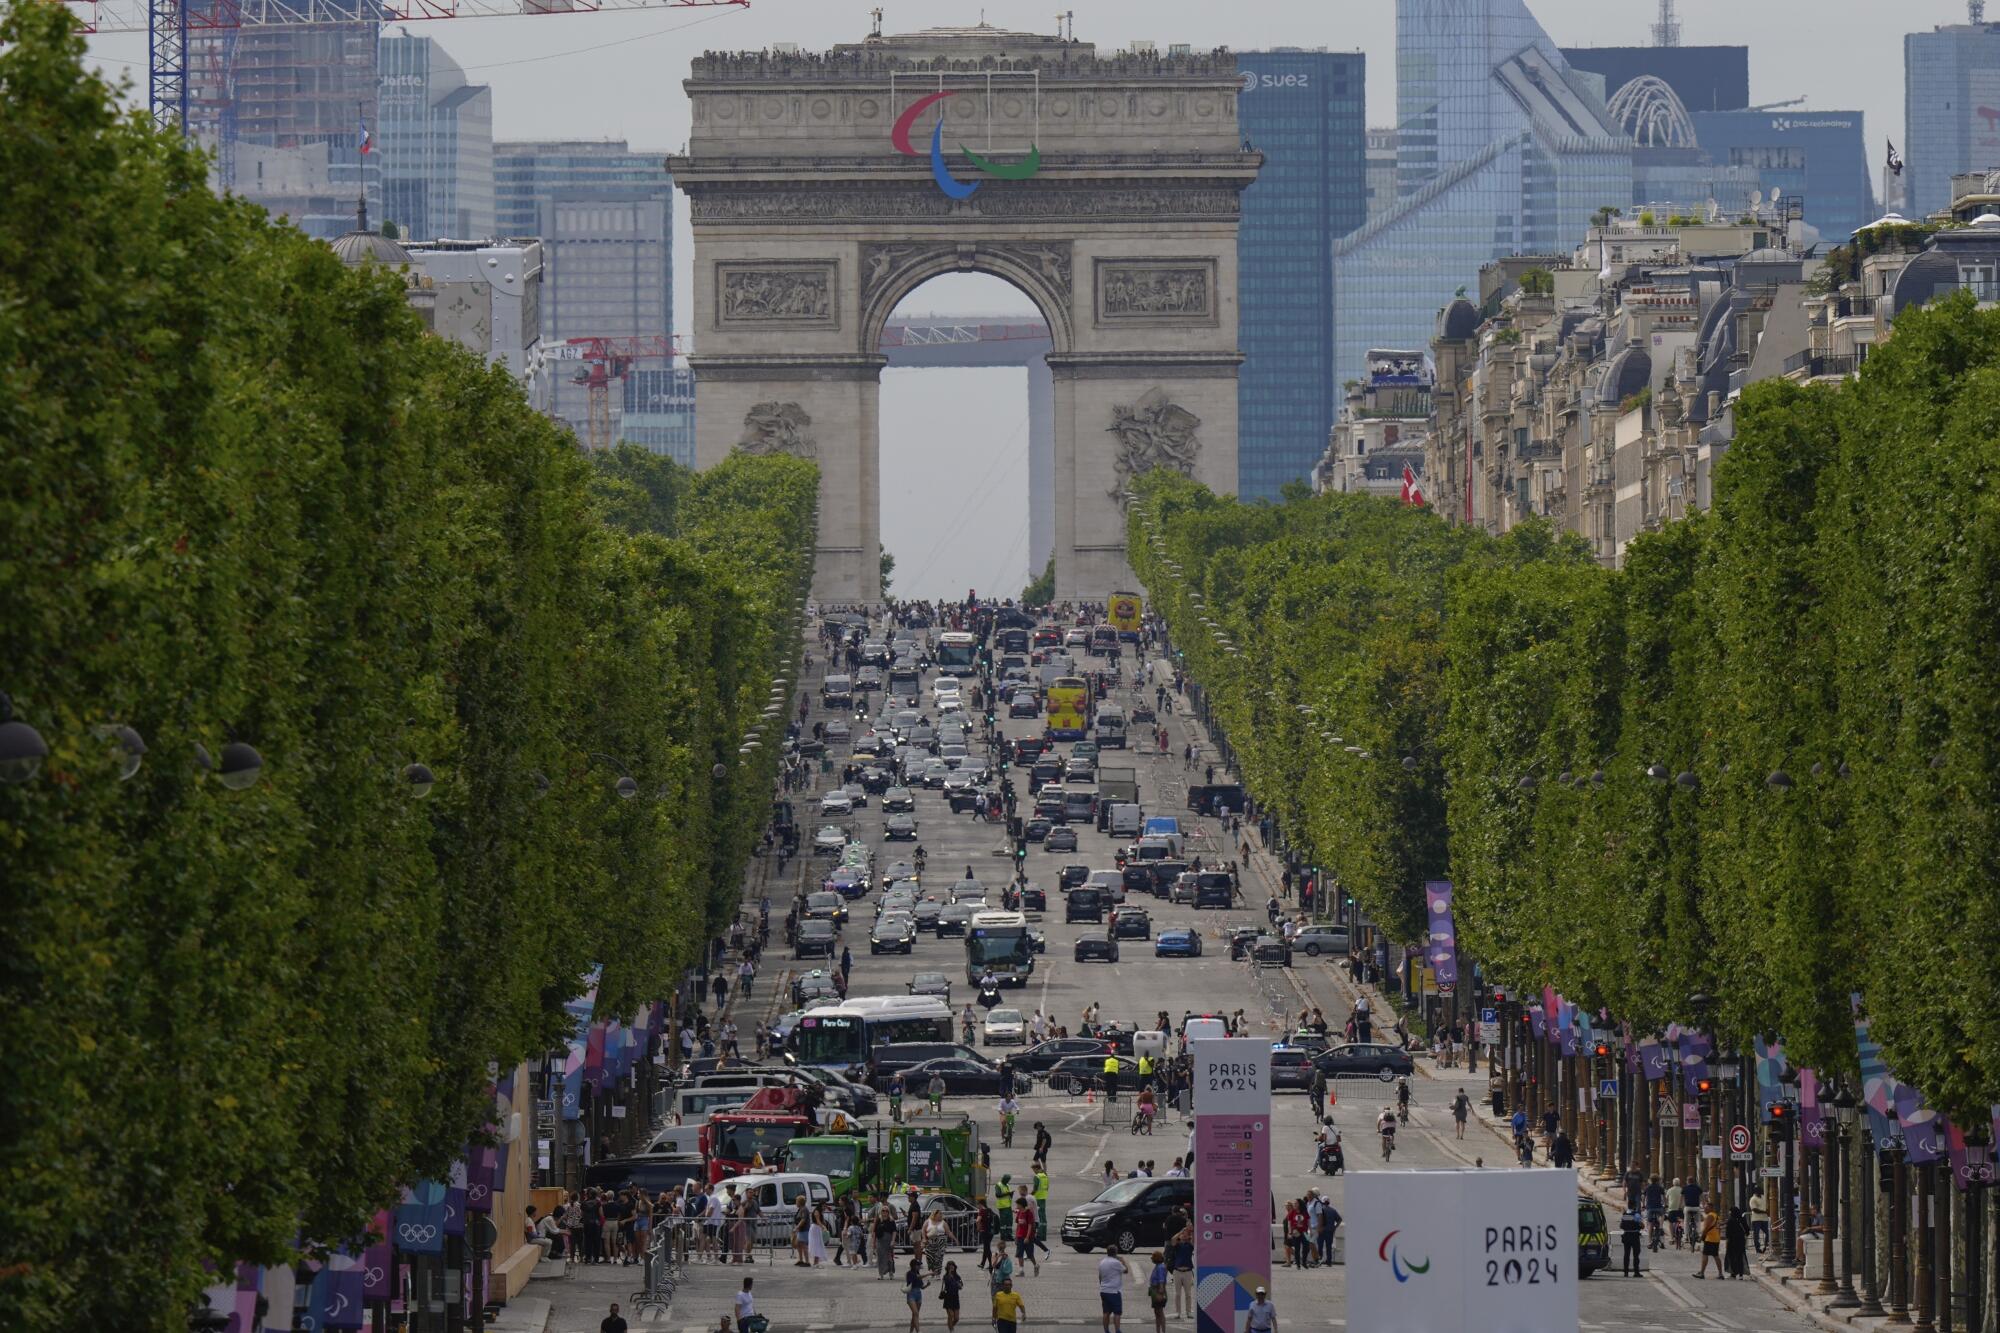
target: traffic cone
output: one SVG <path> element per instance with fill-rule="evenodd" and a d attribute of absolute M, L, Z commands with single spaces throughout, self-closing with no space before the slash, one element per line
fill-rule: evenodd
<path fill-rule="evenodd" d="M 1086 1092 L 1086 1104 L 1094 1104 L 1095 1100 L 1094 1091 L 1094 1087 L 1087 1087 Z"/>

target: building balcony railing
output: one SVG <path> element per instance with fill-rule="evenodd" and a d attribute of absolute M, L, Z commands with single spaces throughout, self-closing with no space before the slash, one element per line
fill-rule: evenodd
<path fill-rule="evenodd" d="M 1834 301 L 1832 313 L 1835 318 L 1874 318 L 1881 297 L 1857 296 L 1841 296 Z"/>
<path fill-rule="evenodd" d="M 1808 350 L 1789 357 L 1783 364 L 1783 373 L 1788 377 L 1808 379 L 1851 376 L 1857 373 L 1862 358 L 1855 355 L 1829 355 Z"/>

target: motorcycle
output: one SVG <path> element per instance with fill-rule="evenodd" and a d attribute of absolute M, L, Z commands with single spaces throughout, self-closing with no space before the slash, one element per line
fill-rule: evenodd
<path fill-rule="evenodd" d="M 1337 1137 L 1334 1141 L 1321 1144 L 1317 1152 L 1314 1167 L 1316 1171 L 1329 1175 L 1341 1174 L 1344 1170 L 1344 1153 L 1340 1142 Z"/>
<path fill-rule="evenodd" d="M 977 1003 L 989 1012 L 1001 1003 L 1001 988 L 997 982 L 983 983 L 978 993 Z"/>

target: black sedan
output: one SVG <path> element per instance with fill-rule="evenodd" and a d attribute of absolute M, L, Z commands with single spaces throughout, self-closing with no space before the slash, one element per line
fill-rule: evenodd
<path fill-rule="evenodd" d="M 1001 1074 L 999 1068 L 960 1057 L 942 1057 L 918 1063 L 902 1072 L 906 1096 L 917 1100 L 927 1096 L 931 1078 L 935 1075 L 943 1079 L 945 1096 L 999 1096 Z"/>
<path fill-rule="evenodd" d="M 1035 717 L 1039 715 L 1039 703 L 1036 693 L 1030 688 L 1023 688 L 1014 691 L 1009 701 L 1009 717 L 1014 718 Z"/>
<path fill-rule="evenodd" d="M 1113 932 L 1117 939 L 1149 939 L 1151 935 L 1151 924 L 1149 914 L 1142 909 L 1130 907 L 1120 907 L 1114 910 L 1113 921 Z"/>
<path fill-rule="evenodd" d="M 886 789 L 881 809 L 889 813 L 909 813 L 915 809 L 914 796 L 907 787 L 898 786 Z"/>
<path fill-rule="evenodd" d="M 1349 1043 L 1330 1048 L 1314 1058 L 1315 1065 L 1330 1077 L 1341 1075 L 1370 1075 L 1387 1084 L 1397 1077 L 1413 1074 L 1413 1061 L 1408 1053 L 1394 1046 L 1376 1043 Z"/>
<path fill-rule="evenodd" d="M 832 958 L 838 952 L 837 931 L 831 920 L 810 919 L 800 923 L 795 939 L 795 958 L 822 957 Z"/>
<path fill-rule="evenodd" d="M 1104 1054 L 1069 1057 L 1056 1063 L 1048 1072 L 1048 1085 L 1074 1096 L 1083 1094 L 1086 1090 L 1103 1088 Z M 1137 1089 L 1137 1060 L 1122 1055 L 1117 1057 L 1120 1091 L 1131 1092 Z"/>
<path fill-rule="evenodd" d="M 1094 1056 L 1100 1064 L 1105 1055 L 1115 1049 L 1111 1043 L 1097 1038 L 1079 1037 L 1064 1037 L 1045 1040 L 1009 1057 L 1009 1061 L 1015 1068 L 1024 1072 L 1039 1073 L 1048 1071 L 1062 1060 L 1083 1057 Z"/>
<path fill-rule="evenodd" d="M 1047 819 L 1036 818 L 1028 821 L 1024 827 L 1023 833 L 1026 840 L 1032 842 L 1043 841 L 1049 834 L 1052 825 Z"/>
<path fill-rule="evenodd" d="M 1059 873 L 1059 888 L 1065 890 L 1087 882 L 1091 873 L 1089 866 L 1081 864 L 1067 864 L 1062 867 Z"/>
<path fill-rule="evenodd" d="M 884 913 L 876 922 L 870 934 L 870 955 L 886 952 L 912 953 L 917 932 L 916 925 L 911 915 L 900 912 Z"/>
<path fill-rule="evenodd" d="M 877 795 L 885 793 L 892 784 L 894 775 L 888 768 L 880 765 L 870 765 L 862 770 L 860 777 L 861 784 L 866 792 Z"/>
<path fill-rule="evenodd" d="M 1027 885 L 1020 890 L 1021 910 L 1028 911 L 1042 912 L 1047 910 L 1047 892 L 1039 886 Z"/>
<path fill-rule="evenodd" d="M 1074 958 L 1075 962 L 1096 961 L 1115 963 L 1119 962 L 1119 946 L 1115 939 L 1088 936 L 1077 940 L 1074 949 Z"/>

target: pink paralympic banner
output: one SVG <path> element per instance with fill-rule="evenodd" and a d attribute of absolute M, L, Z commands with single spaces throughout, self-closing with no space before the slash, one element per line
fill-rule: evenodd
<path fill-rule="evenodd" d="M 1453 885 L 1449 880 L 1426 881 L 1425 890 L 1428 912 L 1429 938 L 1427 960 L 1434 972 L 1435 979 L 1440 988 L 1455 987 L 1457 980 L 1455 930 L 1452 913 Z"/>
<path fill-rule="evenodd" d="M 1249 1307 L 1258 1288 L 1270 1286 L 1272 1245 L 1270 1048 L 1267 1042 L 1251 1038 L 1200 1039 L 1189 1043 L 1195 1117 L 1195 1249 L 1197 1333 L 1245 1333 Z"/>

